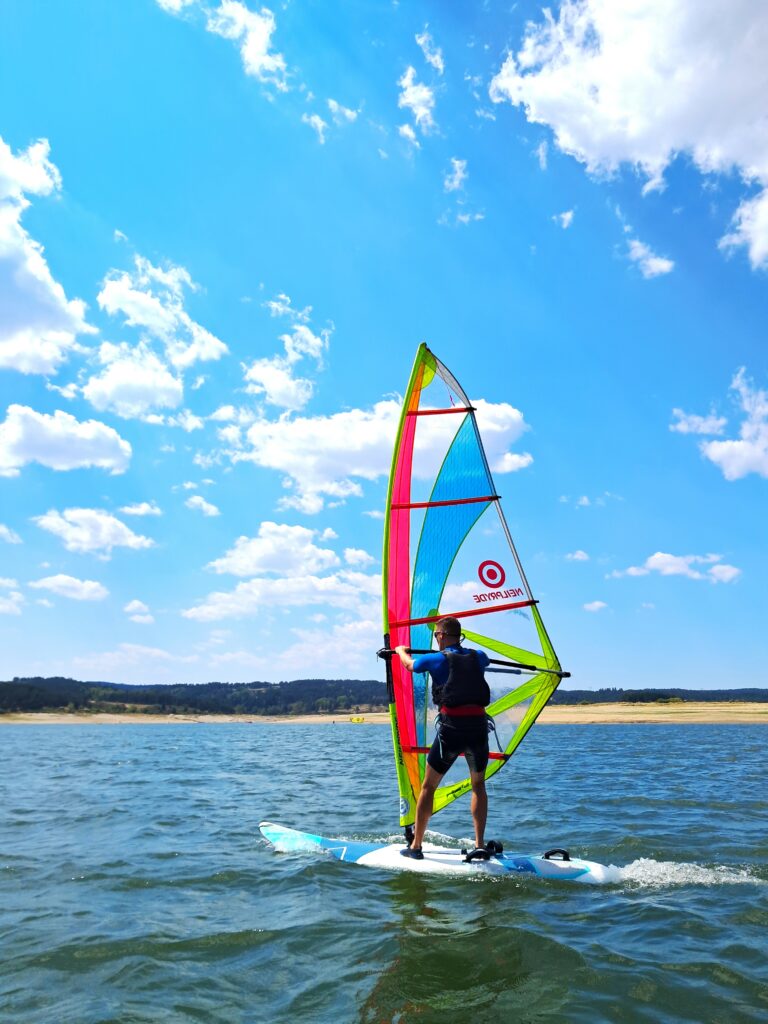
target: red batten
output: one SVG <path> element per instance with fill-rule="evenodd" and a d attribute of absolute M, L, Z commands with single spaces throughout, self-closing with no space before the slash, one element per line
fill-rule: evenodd
<path fill-rule="evenodd" d="M 475 411 L 474 407 L 468 406 L 470 407 L 455 407 L 440 409 L 410 410 L 405 414 L 408 416 L 420 416 L 437 415 L 459 413 L 465 413 Z"/>
<path fill-rule="evenodd" d="M 427 747 L 405 746 L 401 748 L 404 753 L 410 753 L 427 754 L 431 748 Z M 507 760 L 509 755 L 504 754 L 492 751 L 489 751 L 489 759 L 494 760 Z M 458 756 L 465 757 L 463 753 Z"/>
<path fill-rule="evenodd" d="M 534 600 L 525 600 L 527 601 L 516 602 L 456 612 L 445 613 L 419 618 L 390 622 L 390 628 L 423 624 L 437 622 L 446 617 L 452 617 L 460 619 L 467 617 L 532 606 L 538 602 Z"/>
<path fill-rule="evenodd" d="M 404 509 L 427 508 L 449 506 L 474 503 L 497 501 L 501 499 L 498 495 L 484 496 L 426 502 L 404 503 L 393 503 L 390 507 L 394 510 Z"/>

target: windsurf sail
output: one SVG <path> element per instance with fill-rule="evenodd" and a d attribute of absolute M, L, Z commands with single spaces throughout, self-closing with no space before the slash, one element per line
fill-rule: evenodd
<path fill-rule="evenodd" d="M 489 713 L 495 720 L 499 749 L 492 749 L 485 777 L 493 776 L 509 760 L 564 676 L 532 593 L 506 521 L 490 467 L 497 461 L 502 471 L 514 456 L 489 444 L 490 464 L 480 436 L 483 427 L 492 443 L 500 433 L 500 414 L 509 421 L 516 411 L 480 402 L 473 406 L 451 373 L 423 343 L 418 350 L 403 404 L 388 487 L 383 552 L 383 611 L 385 652 L 403 644 L 414 652 L 436 648 L 432 641 L 436 621 L 448 615 L 460 618 L 467 644 L 485 651 L 493 661 L 486 675 L 491 691 Z M 400 796 L 400 825 L 412 826 L 434 728 L 429 676 L 406 671 L 397 657 L 386 657 L 392 735 Z M 434 799 L 434 813 L 472 789 L 465 761 L 461 757 L 443 779 Z"/>

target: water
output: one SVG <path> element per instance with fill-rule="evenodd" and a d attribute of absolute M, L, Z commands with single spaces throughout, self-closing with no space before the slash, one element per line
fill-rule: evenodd
<path fill-rule="evenodd" d="M 160 726 L 2 726 L 0 730 L 0 1017 L 3 1024 L 242 1024 L 260 1022 L 444 1024 L 455 1021 L 542 1022 L 738 1022 L 768 1020 L 768 797 L 764 726 L 539 726 L 491 786 L 489 834 L 522 854 L 563 845 L 579 856 L 623 866 L 621 882 L 600 888 L 513 878 L 461 880 L 379 872 L 308 854 L 278 855 L 257 835 L 261 818 L 321 833 L 368 839 L 394 838 L 396 801 L 387 728 L 344 725 L 178 725 Z M 468 805 L 459 802 L 434 819 L 435 830 L 468 840 L 471 833 Z"/>

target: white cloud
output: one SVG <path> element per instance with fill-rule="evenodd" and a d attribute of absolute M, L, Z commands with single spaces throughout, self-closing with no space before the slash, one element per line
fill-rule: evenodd
<path fill-rule="evenodd" d="M 637 264 L 644 278 L 649 279 L 669 273 L 674 269 L 675 262 L 667 258 L 658 256 L 651 251 L 650 247 L 636 239 L 629 239 L 628 244 L 628 255 L 630 260 Z"/>
<path fill-rule="evenodd" d="M 162 515 L 162 511 L 153 500 L 150 502 L 142 502 L 131 505 L 121 507 L 119 511 L 126 515 L 139 516 L 158 516 Z"/>
<path fill-rule="evenodd" d="M 124 606 L 123 610 L 129 617 L 131 621 L 140 624 L 153 624 L 155 620 L 150 611 L 149 606 L 138 600 L 133 600 Z"/>
<path fill-rule="evenodd" d="M 182 612 L 184 617 L 200 621 L 217 621 L 222 619 L 252 616 L 262 609 L 293 608 L 319 606 L 323 609 L 340 608 L 362 616 L 363 608 L 373 616 L 376 612 L 381 583 L 380 575 L 369 576 L 352 570 L 342 570 L 335 574 L 323 577 L 312 575 L 276 578 L 258 577 L 239 584 L 233 591 L 212 593 L 201 603 Z"/>
<path fill-rule="evenodd" d="M 364 515 L 375 520 L 381 520 L 383 521 L 385 517 L 383 512 L 380 510 L 373 510 L 367 510 L 363 512 L 363 516 Z"/>
<path fill-rule="evenodd" d="M 330 627 L 294 630 L 299 641 L 274 653 L 274 664 L 268 666 L 273 672 L 277 667 L 282 675 L 307 676 L 313 674 L 318 650 L 330 649 L 344 652 L 344 667 L 347 674 L 366 672 L 369 677 L 371 673 L 371 653 L 381 646 L 381 622 L 372 616 L 368 618 L 355 617 L 353 621 L 334 624 Z M 316 616 L 309 616 L 313 621 Z"/>
<path fill-rule="evenodd" d="M 462 189 L 467 177 L 467 161 L 452 157 L 450 161 L 452 170 L 444 177 L 444 191 L 449 192 L 456 191 Z"/>
<path fill-rule="evenodd" d="M 642 566 L 631 566 L 625 570 L 616 570 L 609 574 L 609 578 L 619 578 L 623 576 L 644 576 L 656 571 L 663 576 L 682 576 L 696 580 L 708 580 L 714 583 L 722 582 L 727 583 L 735 581 L 741 574 L 741 570 L 722 562 L 722 556 L 717 554 L 679 556 L 661 552 L 657 552 L 647 558 Z M 708 566 L 705 570 L 698 567 Z"/>
<path fill-rule="evenodd" d="M 670 431 L 688 434 L 722 435 L 727 422 L 726 417 L 719 417 L 713 412 L 704 417 L 693 414 L 686 414 L 682 409 L 674 408 L 673 413 L 678 421 L 669 425 Z"/>
<path fill-rule="evenodd" d="M 435 46 L 432 37 L 427 31 L 429 26 L 425 25 L 423 33 L 415 35 L 415 41 L 422 51 L 425 59 L 441 76 L 444 72 L 445 68 L 444 61 L 441 49 Z"/>
<path fill-rule="evenodd" d="M 367 566 L 373 564 L 375 559 L 363 549 L 349 548 L 344 549 L 344 557 L 347 564 L 357 566 Z"/>
<path fill-rule="evenodd" d="M 329 125 L 316 113 L 309 115 L 304 113 L 301 118 L 302 122 L 308 125 L 316 132 L 320 144 L 325 144 L 325 133 Z"/>
<path fill-rule="evenodd" d="M 54 374 L 72 351 L 82 351 L 76 336 L 95 332 L 85 321 L 86 305 L 80 300 L 68 300 L 61 284 L 53 278 L 41 244 L 32 238 L 21 225 L 22 214 L 31 205 L 27 195 L 46 196 L 61 189 L 61 179 L 58 170 L 49 159 L 50 147 L 46 140 L 39 140 L 16 155 L 0 137 L 0 309 L 0 369 L 14 369 L 26 374 Z"/>
<path fill-rule="evenodd" d="M 606 603 L 599 600 L 594 601 L 590 602 L 583 605 L 583 609 L 589 612 L 593 613 L 598 612 L 608 607 Z"/>
<path fill-rule="evenodd" d="M 173 669 L 173 674 L 168 681 L 178 682 L 175 666 L 193 664 L 199 661 L 199 655 L 189 655 L 185 656 L 175 655 L 162 649 L 127 643 L 121 643 L 114 651 L 97 652 L 73 658 L 73 666 L 80 672 L 87 671 L 102 679 L 129 670 L 137 677 L 145 679 L 149 676 L 168 668 Z"/>
<path fill-rule="evenodd" d="M 13 404 L 8 407 L 6 419 L 0 425 L 0 476 L 16 476 L 27 463 L 35 462 L 58 471 L 62 471 L 93 466 L 109 470 L 113 475 L 123 473 L 128 467 L 132 452 L 131 445 L 112 428 L 96 420 L 79 421 L 73 416 L 60 410 L 51 415 L 39 413 L 29 407 Z"/>
<path fill-rule="evenodd" d="M 413 128 L 410 124 L 404 124 L 398 127 L 398 133 L 417 149 L 420 149 L 420 144 Z"/>
<path fill-rule="evenodd" d="M 28 583 L 31 588 L 47 590 L 61 597 L 81 601 L 97 601 L 105 599 L 109 594 L 107 588 L 97 581 L 89 580 L 81 580 L 65 574 L 60 574 Z"/>
<path fill-rule="evenodd" d="M 99 306 L 111 315 L 122 315 L 126 324 L 141 329 L 164 346 L 166 357 L 177 371 L 189 370 L 196 362 L 218 360 L 228 352 L 227 346 L 190 317 L 184 308 L 184 289 L 195 291 L 197 287 L 185 268 L 168 263 L 164 268 L 156 266 L 142 256 L 136 256 L 134 272 L 111 270 L 106 276 L 97 299 Z"/>
<path fill-rule="evenodd" d="M 741 247 L 746 247 L 753 269 L 768 267 L 768 188 L 764 188 L 757 196 L 741 202 L 732 219 L 732 231 L 723 236 L 719 243 L 719 247 L 726 251 Z M 764 187 L 768 180 L 768 173 L 764 167 L 760 170 L 759 181 Z"/>
<path fill-rule="evenodd" d="M 266 521 L 261 523 L 256 537 L 239 537 L 232 548 L 222 557 L 209 564 L 208 568 L 218 573 L 229 573 L 241 577 L 272 573 L 285 577 L 310 575 L 338 566 L 341 560 L 331 549 L 318 547 L 315 541 L 333 539 L 325 533 L 299 526 L 292 526 Z"/>
<path fill-rule="evenodd" d="M 243 363 L 244 377 L 247 383 L 245 390 L 249 393 L 263 395 L 268 403 L 296 412 L 305 406 L 312 397 L 314 390 L 312 381 L 306 378 L 294 376 L 294 368 L 299 361 L 306 357 L 313 359 L 319 369 L 322 365 L 322 354 L 327 350 L 332 332 L 330 328 L 315 333 L 304 323 L 294 325 L 292 332 L 280 336 L 284 346 L 284 355 L 256 360 L 248 366 Z"/>
<path fill-rule="evenodd" d="M 0 614 L 21 615 L 21 609 L 25 601 L 23 594 L 17 590 L 12 590 L 0 597 Z"/>
<path fill-rule="evenodd" d="M 341 126 L 354 122 L 358 116 L 358 111 L 345 107 L 333 99 L 328 99 L 327 104 L 335 123 Z"/>
<path fill-rule="evenodd" d="M 219 509 L 214 504 L 207 502 L 202 496 L 196 495 L 187 499 L 185 503 L 186 507 L 202 512 L 204 516 L 209 517 L 219 516 L 221 514 Z"/>
<path fill-rule="evenodd" d="M 552 218 L 555 223 L 557 223 L 565 230 L 569 228 L 573 220 L 574 214 L 574 210 L 568 210 L 556 215 Z"/>
<path fill-rule="evenodd" d="M 199 0 L 157 0 L 158 5 L 164 10 L 169 13 L 178 14 L 182 12 L 184 8 L 197 3 Z"/>
<path fill-rule="evenodd" d="M 305 323 L 309 322 L 312 309 L 311 305 L 301 310 L 294 309 L 291 305 L 291 299 L 286 293 L 279 293 L 274 300 L 269 300 L 263 304 L 273 317 L 286 316 L 295 322 L 301 322 Z"/>
<path fill-rule="evenodd" d="M 168 418 L 166 422 L 168 426 L 178 427 L 189 433 L 195 430 L 203 429 L 204 425 L 204 420 L 189 411 L 186 408 L 176 415 Z"/>
<path fill-rule="evenodd" d="M 115 547 L 126 547 L 132 549 L 144 549 L 154 545 L 154 540 L 135 533 L 121 521 L 109 513 L 98 509 L 78 508 L 70 508 L 63 511 L 52 510 L 41 516 L 33 517 L 33 521 L 41 528 L 61 538 L 67 550 L 80 553 L 88 553 L 99 552 L 104 553 L 102 557 L 108 558 Z"/>
<path fill-rule="evenodd" d="M 566 554 L 566 560 L 573 561 L 588 561 L 589 557 L 588 553 L 580 549 L 570 553 Z"/>
<path fill-rule="evenodd" d="M 18 584 L 17 580 L 10 578 L 0 577 L 0 588 L 13 589 L 18 588 Z"/>
<path fill-rule="evenodd" d="M 548 157 L 548 144 L 546 140 L 542 140 L 537 147 L 536 152 L 537 159 L 541 170 L 543 171 L 547 169 Z"/>
<path fill-rule="evenodd" d="M 710 441 L 700 443 L 700 450 L 704 456 L 718 466 L 727 480 L 738 480 L 753 472 L 768 479 L 768 392 L 754 387 L 746 376 L 745 368 L 741 368 L 734 377 L 730 387 L 736 394 L 739 405 L 745 417 L 740 427 L 738 440 Z"/>
<path fill-rule="evenodd" d="M 363 494 L 359 480 L 375 481 L 389 473 L 392 450 L 400 414 L 400 403 L 391 398 L 377 403 L 371 410 L 353 409 L 327 416 L 283 418 L 276 422 L 261 420 L 251 426 L 246 434 L 252 450 L 227 453 L 235 461 L 247 460 L 283 473 L 290 493 L 281 502 L 282 507 L 297 508 L 309 514 L 321 511 L 326 498 L 342 499 Z M 507 403 L 492 404 L 480 398 L 473 403 L 491 468 L 494 473 L 513 472 L 532 463 L 531 455 L 511 453 L 508 449 L 527 429 L 522 413 Z M 436 473 L 435 461 L 443 455 L 456 427 L 444 422 L 451 417 L 427 417 L 433 422 L 423 428 L 425 441 L 423 459 L 414 464 L 415 475 L 425 478 Z"/>
<path fill-rule="evenodd" d="M 21 537 L 13 530 L 3 524 L 0 524 L 0 540 L 12 544 L 21 544 L 22 542 Z"/>
<path fill-rule="evenodd" d="M 251 11 L 245 4 L 232 0 L 222 0 L 218 9 L 208 12 L 207 27 L 208 31 L 239 44 L 241 57 L 246 74 L 281 91 L 287 90 L 287 72 L 285 60 L 282 54 L 272 50 L 272 36 L 276 27 L 274 15 L 268 8 L 262 7 L 261 12 Z"/>
<path fill-rule="evenodd" d="M 118 344 L 104 343 L 99 347 L 99 360 L 105 368 L 102 372 L 91 377 L 82 389 L 84 397 L 99 411 L 111 411 L 123 418 L 146 417 L 152 409 L 177 407 L 183 399 L 183 383 L 149 347 L 144 341 L 133 347 L 125 343 Z"/>
<path fill-rule="evenodd" d="M 490 90 L 492 99 L 524 106 L 528 121 L 551 125 L 558 147 L 583 163 L 591 173 L 610 172 L 627 163 L 648 179 L 644 191 L 662 187 L 665 168 L 680 154 L 687 154 L 702 173 L 728 173 L 735 168 L 747 184 L 764 190 L 743 202 L 735 214 L 733 231 L 722 240 L 725 246 L 746 245 L 754 267 L 768 263 L 768 148 L 763 125 L 768 111 L 768 67 L 764 58 L 768 45 L 768 7 L 745 0 L 724 4 L 717 0 L 647 0 L 633 4 L 617 4 L 607 0 L 563 0 L 556 17 L 545 9 L 543 22 L 528 24 L 520 52 L 508 55 Z"/>
<path fill-rule="evenodd" d="M 435 104 L 434 91 L 424 84 L 416 81 L 416 70 L 410 65 L 398 82 L 401 92 L 398 98 L 398 106 L 411 111 L 416 125 L 423 133 L 427 133 L 434 127 L 433 112 Z"/>

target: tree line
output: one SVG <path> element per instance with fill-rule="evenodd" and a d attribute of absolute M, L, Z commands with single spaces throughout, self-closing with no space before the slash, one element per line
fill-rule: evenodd
<path fill-rule="evenodd" d="M 118 684 L 106 682 L 84 682 L 63 677 L 17 677 L 0 683 L 0 713 L 46 711 L 146 713 L 156 714 L 183 713 L 206 714 L 299 715 L 310 713 L 351 713 L 385 709 L 388 705 L 385 683 L 372 680 L 304 679 L 274 683 L 265 682 L 152 685 Z M 734 701 L 768 702 L 768 689 L 752 688 L 705 690 L 673 688 L 625 689 L 613 687 L 594 690 L 557 690 L 550 703 L 562 705 L 627 702 Z"/>

